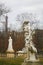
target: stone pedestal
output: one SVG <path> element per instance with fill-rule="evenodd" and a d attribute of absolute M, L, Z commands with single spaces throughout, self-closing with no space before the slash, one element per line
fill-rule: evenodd
<path fill-rule="evenodd" d="M 14 53 L 10 52 L 7 52 L 7 58 L 14 58 Z"/>

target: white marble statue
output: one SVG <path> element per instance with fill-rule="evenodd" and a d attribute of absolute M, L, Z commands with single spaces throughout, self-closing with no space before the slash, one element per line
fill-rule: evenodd
<path fill-rule="evenodd" d="M 31 47 L 30 54 L 30 59 L 28 60 L 35 62 L 33 61 L 38 61 L 36 60 L 36 56 L 37 50 L 32 41 L 30 43 L 30 49 Z"/>
<path fill-rule="evenodd" d="M 32 48 L 33 52 L 36 53 L 37 53 L 37 50 L 32 41 L 30 41 L 30 48 Z"/>
<path fill-rule="evenodd" d="M 8 42 L 9 41 L 8 47 L 7 51 L 12 52 L 14 51 L 12 45 L 12 39 L 10 35 Z"/>
<path fill-rule="evenodd" d="M 32 41 L 32 36 L 33 34 L 29 21 L 24 21 L 23 28 L 25 40 L 25 48 L 27 52 L 27 56 L 25 60 L 23 61 L 32 61 L 33 62 L 39 60 L 37 59 L 36 58 L 37 50 Z M 26 24 L 26 22 L 27 22 L 27 23 Z"/>

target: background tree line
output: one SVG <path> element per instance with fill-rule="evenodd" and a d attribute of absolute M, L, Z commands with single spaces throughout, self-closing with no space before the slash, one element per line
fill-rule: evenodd
<path fill-rule="evenodd" d="M 12 45 L 15 52 L 21 50 L 23 50 L 21 49 L 25 47 L 24 37 L 24 33 L 23 32 L 19 32 L 13 31 L 11 32 L 11 36 L 13 40 L 13 41 Z M 33 36 L 33 41 L 35 45 L 38 50 L 38 51 L 43 50 L 43 30 L 39 30 L 37 29 L 36 28 L 35 33 Z M 9 45 L 8 41 L 10 34 L 10 32 L 7 33 L 7 36 L 5 33 L 1 33 L 0 31 L 0 52 L 6 52 L 6 51 L 8 47 L 8 43 Z"/>

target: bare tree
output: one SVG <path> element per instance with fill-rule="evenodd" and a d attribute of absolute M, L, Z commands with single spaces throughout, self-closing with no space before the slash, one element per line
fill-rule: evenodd
<path fill-rule="evenodd" d="M 4 5 L 6 4 L 0 3 L 0 23 L 4 25 L 2 26 L 1 26 L 0 30 L 2 27 L 3 30 L 1 31 L 3 31 L 5 27 L 5 23 L 7 22 L 1 21 L 2 16 L 3 16 L 5 20 L 6 16 L 3 14 L 7 14 L 10 10 Z"/>
<path fill-rule="evenodd" d="M 17 15 L 17 17 L 16 17 L 16 21 L 18 21 L 21 22 L 21 25 L 23 25 L 24 21 L 29 21 L 30 22 L 30 25 L 32 29 L 32 31 L 33 29 L 37 29 L 38 28 L 37 26 L 39 22 L 38 17 L 36 16 L 36 14 L 32 14 L 32 13 L 22 13 Z M 33 32 L 33 31 L 32 32 Z"/>
<path fill-rule="evenodd" d="M 5 5 L 5 4 L 0 3 L 0 16 L 4 14 L 9 12 L 10 11 Z"/>

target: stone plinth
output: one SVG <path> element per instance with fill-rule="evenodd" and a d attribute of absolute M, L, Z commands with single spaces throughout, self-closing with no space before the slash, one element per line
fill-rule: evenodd
<path fill-rule="evenodd" d="M 7 52 L 7 58 L 14 58 L 14 53 L 12 52 Z"/>
<path fill-rule="evenodd" d="M 7 50 L 7 58 L 14 58 L 14 50 L 13 49 L 11 50 Z"/>

